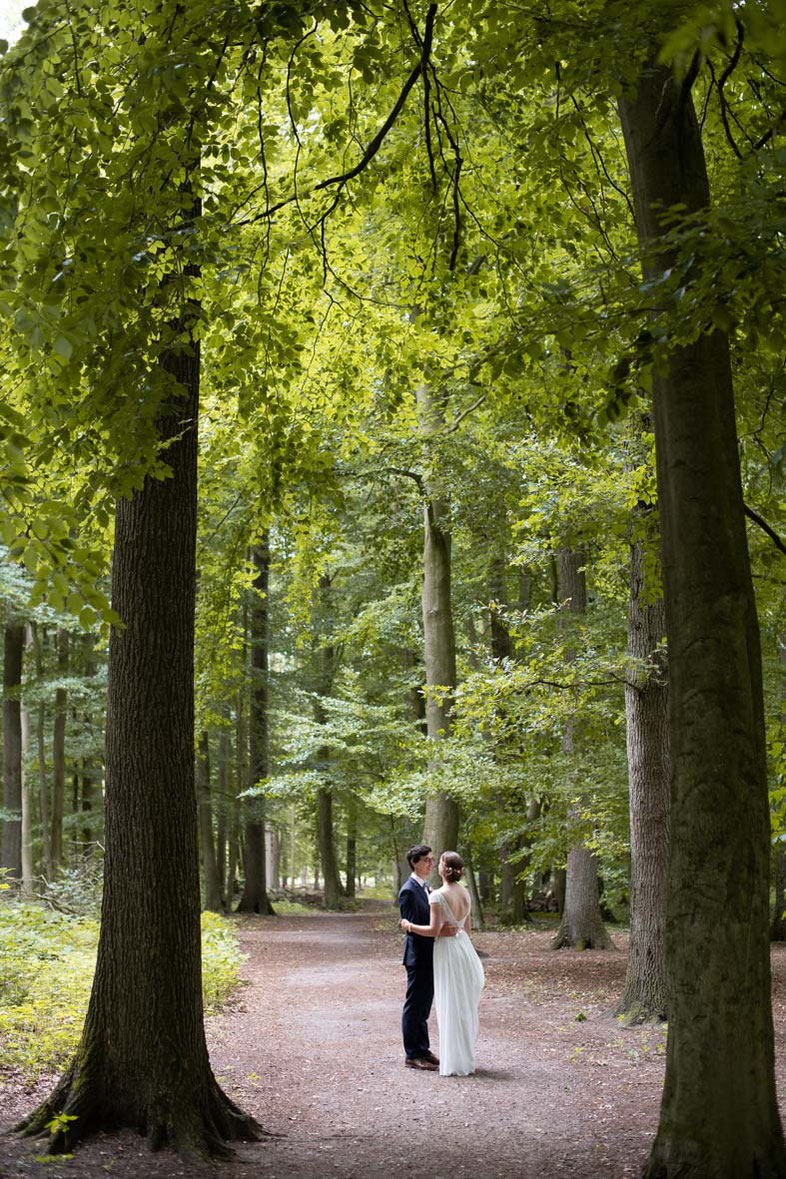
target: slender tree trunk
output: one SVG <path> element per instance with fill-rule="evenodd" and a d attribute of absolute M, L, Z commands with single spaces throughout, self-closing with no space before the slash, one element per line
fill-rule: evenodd
<path fill-rule="evenodd" d="M 169 1141 L 188 1157 L 227 1154 L 225 1139 L 254 1137 L 257 1126 L 226 1098 L 212 1075 L 204 1034 L 202 1002 L 198 831 L 194 768 L 193 648 L 194 638 L 199 344 L 193 340 L 161 355 L 159 376 L 168 385 L 159 428 L 171 477 L 160 480 L 147 477 L 141 490 L 117 505 L 112 573 L 112 605 L 125 626 L 113 628 L 110 636 L 106 744 L 106 855 L 101 927 L 93 988 L 82 1037 L 73 1062 L 53 1093 L 22 1126 L 28 1134 L 42 1134 L 57 1112 L 74 1118 L 50 1138 L 50 1150 L 60 1150 L 97 1128 L 128 1126 L 141 1129 L 154 1149 Z"/>
<path fill-rule="evenodd" d="M 51 849 L 50 800 L 47 778 L 46 750 L 45 737 L 46 710 L 43 698 L 38 703 L 36 736 L 38 768 L 39 802 L 42 847 L 43 875 L 46 880 L 53 879 L 53 867 Z M 30 631 L 34 652 L 37 686 L 42 694 L 44 685 L 43 650 L 43 636 L 35 624 L 31 624 Z"/>
<path fill-rule="evenodd" d="M 783 842 L 779 841 L 776 846 L 774 856 L 774 905 L 770 935 L 772 941 L 786 941 L 786 847 Z"/>
<path fill-rule="evenodd" d="M 426 705 L 427 734 L 430 741 L 442 740 L 450 735 L 450 712 L 456 681 L 456 656 L 451 595 L 451 545 L 449 504 L 437 489 L 428 489 L 423 509 L 424 529 L 422 607 L 427 694 Z M 458 841 L 459 815 L 457 802 L 444 792 L 438 792 L 427 798 L 423 840 L 438 852 L 456 849 Z M 441 424 L 443 416 L 440 407 L 426 386 L 417 389 L 417 406 L 421 430 L 426 436 Z"/>
<path fill-rule="evenodd" d="M 296 880 L 296 852 L 297 816 L 296 807 L 294 803 L 290 806 L 290 862 L 289 866 L 290 874 L 291 887 L 294 888 Z"/>
<path fill-rule="evenodd" d="M 82 760 L 81 771 L 82 856 L 84 860 L 89 860 L 93 857 L 94 847 L 93 831 L 91 826 L 95 792 L 95 783 L 101 781 L 103 767 L 100 759 L 92 757 Z M 94 641 L 92 635 L 84 635 L 85 676 L 91 678 L 95 676 L 97 671 L 94 652 Z M 85 715 L 85 724 L 90 725 L 90 716 Z"/>
<path fill-rule="evenodd" d="M 3 694 L 3 803 L 6 813 L 18 816 L 3 820 L 0 865 L 9 879 L 21 882 L 23 878 L 22 865 L 22 737 L 21 714 L 21 685 L 25 629 L 23 622 L 13 618 L 6 623 L 4 631 Z"/>
<path fill-rule="evenodd" d="M 643 542 L 637 538 L 631 546 L 630 589 L 628 612 L 628 652 L 630 659 L 625 690 L 631 841 L 631 903 L 630 936 L 625 989 L 615 1012 L 629 1024 L 666 1019 L 668 997 L 665 954 L 665 929 L 669 835 L 670 762 L 668 720 L 668 691 L 665 648 L 665 611 L 662 597 L 647 605 L 645 591 Z"/>
<path fill-rule="evenodd" d="M 268 536 L 266 532 L 251 553 L 255 572 L 249 616 L 249 632 L 251 675 L 251 689 L 249 715 L 249 786 L 253 787 L 269 776 L 269 717 L 268 646 L 269 608 L 268 604 L 270 553 Z M 265 840 L 265 813 L 264 796 L 245 799 L 244 886 L 237 911 L 271 915 L 274 911 L 267 895 Z"/>
<path fill-rule="evenodd" d="M 317 752 L 317 766 L 322 782 L 317 792 L 317 853 L 324 883 L 324 908 L 337 909 L 342 890 L 335 847 L 333 823 L 333 793 L 330 781 L 330 749 L 325 745 Z M 331 691 L 337 663 L 337 653 L 331 642 L 325 642 L 316 654 L 317 661 L 316 690 L 314 701 L 314 719 L 322 726 L 327 720 L 327 714 L 322 701 Z M 322 612 L 324 633 L 329 636 L 332 631 L 332 606 L 331 579 L 326 573 L 319 579 L 319 593 Z M 315 870 L 315 892 L 318 887 L 319 871 L 319 865 Z"/>
<path fill-rule="evenodd" d="M 218 912 L 223 911 L 224 906 L 215 853 L 210 786 L 210 764 L 209 737 L 207 731 L 203 730 L 200 735 L 197 756 L 197 777 L 200 842 L 204 889 L 204 906 L 206 910 Z"/>
<path fill-rule="evenodd" d="M 347 822 L 346 859 L 346 878 L 345 895 L 352 898 L 356 897 L 357 855 L 357 831 L 358 827 L 357 816 L 357 804 L 352 797 L 348 805 Z"/>
<path fill-rule="evenodd" d="M 56 875 L 63 863 L 63 821 L 65 806 L 66 767 L 65 750 L 66 717 L 67 711 L 67 690 L 59 686 L 55 693 L 55 707 L 52 748 L 53 758 L 53 784 L 51 822 L 51 852 L 52 870 Z M 69 636 L 67 631 L 62 630 L 57 632 L 57 664 L 59 677 L 63 677 L 67 674 L 69 661 Z"/>
<path fill-rule="evenodd" d="M 465 861 L 467 886 L 470 894 L 474 924 L 482 930 L 485 926 L 485 920 L 483 906 L 474 871 L 472 856 L 468 847 L 465 847 L 463 854 Z"/>
<path fill-rule="evenodd" d="M 769 951 L 769 823 L 760 643 L 746 539 L 727 335 L 714 330 L 673 351 L 666 367 L 653 369 L 653 394 L 664 590 L 669 648 L 670 727 L 673 767 L 666 945 L 670 995 L 666 1076 L 657 1135 L 645 1172 L 648 1179 L 774 1179 L 786 1176 L 786 1154 L 775 1092 Z M 660 233 L 660 213 L 679 203 L 689 214 L 708 206 L 709 190 L 700 133 L 691 97 L 666 67 L 649 62 L 641 71 L 636 92 L 621 100 L 621 117 L 632 183 L 645 277 L 652 282 L 673 264 L 667 252 L 653 249 Z"/>
<path fill-rule="evenodd" d="M 786 844 L 781 837 L 776 844 L 774 852 L 774 904 L 770 936 L 773 941 L 786 941 Z M 780 737 L 782 747 L 786 745 L 786 636 L 782 636 L 779 643 L 780 653 L 782 696 L 781 700 Z"/>
<path fill-rule="evenodd" d="M 561 923 L 552 943 L 552 948 L 599 949 L 612 949 L 613 944 L 604 925 L 599 904 L 597 857 L 578 838 L 569 849 L 563 909 Z M 586 613 L 586 584 L 583 553 L 575 547 L 565 547 L 559 550 L 557 557 L 560 599 L 568 604 L 568 614 L 574 618 Z M 563 751 L 576 761 L 577 753 L 577 721 L 568 720 L 563 741 Z M 576 813 L 569 810 L 568 823 L 577 821 Z M 570 662 L 575 656 L 569 647 L 565 657 Z M 571 771 L 571 777 L 581 773 L 576 765 Z M 577 782 L 571 792 L 579 788 Z"/>
<path fill-rule="evenodd" d="M 33 848 L 33 802 L 26 765 L 30 741 L 30 718 L 28 709 L 22 706 L 21 713 L 22 800 L 21 856 L 22 868 L 22 891 L 25 896 L 32 897 L 35 891 L 35 868 Z"/>
<path fill-rule="evenodd" d="M 222 727 L 219 738 L 218 779 L 218 803 L 216 845 L 216 867 L 220 888 L 223 889 L 226 881 L 228 816 L 230 809 L 230 794 L 229 790 L 230 774 L 230 735 L 228 729 Z M 227 907 L 231 910 L 231 897 L 227 897 Z"/>

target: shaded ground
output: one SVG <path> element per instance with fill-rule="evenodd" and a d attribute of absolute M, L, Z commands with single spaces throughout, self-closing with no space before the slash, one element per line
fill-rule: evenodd
<path fill-rule="evenodd" d="M 624 1029 L 605 1013 L 622 988 L 625 953 L 548 951 L 549 931 L 477 934 L 476 945 L 486 953 L 487 986 L 482 999 L 477 1075 L 469 1078 L 446 1078 L 404 1069 L 399 1027 L 405 979 L 393 910 L 379 907 L 356 914 L 238 919 L 238 934 L 247 957 L 246 983 L 227 1010 L 209 1022 L 208 1037 L 214 1069 L 227 1091 L 277 1137 L 239 1148 L 235 1161 L 209 1170 L 222 1179 L 355 1179 L 375 1179 L 412 1168 L 431 1179 L 597 1179 L 637 1175 L 655 1130 L 664 1066 L 665 1031 L 656 1028 Z M 37 1163 L 30 1145 L 0 1138 L 0 1176 L 31 1175 L 169 1179 L 207 1173 L 165 1152 L 151 1156 L 139 1136 L 130 1133 L 93 1139 L 69 1161 Z M 776 1060 L 786 1059 L 786 945 L 774 949 Z M 7 1084 L 0 1088 L 0 1122 L 7 1124 L 31 1107 L 52 1081 L 23 1093 Z M 439 1040 L 433 1016 L 432 1047 Z M 625 936 L 614 937 L 624 951 Z"/>

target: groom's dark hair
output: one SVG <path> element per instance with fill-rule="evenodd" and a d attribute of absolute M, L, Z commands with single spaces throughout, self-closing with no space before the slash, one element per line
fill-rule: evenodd
<path fill-rule="evenodd" d="M 406 857 L 410 867 L 414 869 L 415 864 L 422 858 L 428 855 L 432 850 L 429 845 L 421 844 L 414 846 L 407 851 Z"/>

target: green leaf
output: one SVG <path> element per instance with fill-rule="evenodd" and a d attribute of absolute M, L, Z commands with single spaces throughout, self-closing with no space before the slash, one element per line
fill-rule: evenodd
<path fill-rule="evenodd" d="M 53 346 L 53 351 L 60 356 L 66 361 L 70 360 L 73 353 L 73 345 L 65 336 L 61 335 L 55 338 Z"/>

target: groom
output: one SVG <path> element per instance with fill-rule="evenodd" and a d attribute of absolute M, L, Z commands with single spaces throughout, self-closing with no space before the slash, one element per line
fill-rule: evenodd
<path fill-rule="evenodd" d="M 407 990 L 402 1016 L 402 1028 L 405 1053 L 405 1067 L 436 1072 L 440 1061 L 430 1050 L 427 1022 L 434 996 L 433 959 L 434 938 L 410 933 L 405 936 L 403 962 L 407 970 Z M 412 873 L 400 890 L 398 900 L 401 917 L 418 925 L 430 925 L 429 881 L 435 862 L 432 850 L 428 845 L 420 844 L 411 848 L 406 854 Z M 456 928 L 443 925 L 439 936 L 455 936 Z"/>

